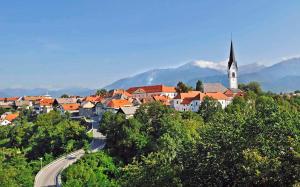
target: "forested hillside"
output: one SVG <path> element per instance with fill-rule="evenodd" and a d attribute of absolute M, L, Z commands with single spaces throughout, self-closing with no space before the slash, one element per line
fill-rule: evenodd
<path fill-rule="evenodd" d="M 52 161 L 59 156 L 82 147 L 88 145 L 89 139 L 86 134 L 86 128 L 78 122 L 69 120 L 68 115 L 64 116 L 59 112 L 53 111 L 47 114 L 43 114 L 38 116 L 33 115 L 29 110 L 24 110 L 21 114 L 20 120 L 16 124 L 15 126 L 0 126 L 0 187 L 6 187 L 33 186 L 35 174 L 39 171 L 41 164 L 44 165 Z"/>
<path fill-rule="evenodd" d="M 75 164 L 65 170 L 63 174 L 63 184 L 68 187 L 81 186 L 183 186 L 292 186 L 300 182 L 300 96 L 282 96 L 270 93 L 264 93 L 259 89 L 243 84 L 243 89 L 247 90 L 245 98 L 237 97 L 224 111 L 216 101 L 206 98 L 202 104 L 198 113 L 186 112 L 181 113 L 155 102 L 141 106 L 133 118 L 127 119 L 121 114 L 105 113 L 101 123 L 101 132 L 107 136 L 106 148 L 101 152 L 86 155 Z"/>

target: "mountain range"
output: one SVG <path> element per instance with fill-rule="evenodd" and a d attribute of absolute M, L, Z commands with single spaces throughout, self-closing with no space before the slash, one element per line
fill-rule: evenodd
<path fill-rule="evenodd" d="M 134 76 L 121 79 L 105 87 L 106 89 L 123 88 L 128 88 L 134 86 L 157 84 L 164 84 L 172 86 L 175 86 L 180 80 L 192 86 L 194 86 L 197 80 L 201 80 L 204 82 L 219 82 L 228 87 L 228 81 L 226 71 L 226 61 L 217 63 L 208 61 L 194 61 L 175 68 L 159 69 L 150 70 Z M 247 83 L 253 81 L 259 82 L 264 90 L 275 92 L 288 92 L 300 89 L 300 58 L 292 58 L 280 62 L 270 66 L 266 66 L 256 63 L 239 66 L 238 83 Z"/>
<path fill-rule="evenodd" d="M 126 89 L 133 86 L 151 85 L 158 84 L 163 84 L 171 86 L 175 86 L 180 80 L 194 87 L 197 80 L 201 80 L 204 82 L 219 82 L 228 87 L 228 81 L 226 71 L 227 65 L 226 61 L 221 62 L 199 61 L 193 61 L 175 68 L 155 69 L 116 81 L 104 88 L 109 89 L 122 88 Z M 253 81 L 259 82 L 264 90 L 275 92 L 289 92 L 297 90 L 300 90 L 300 58 L 293 58 L 282 61 L 271 66 L 266 66 L 255 63 L 239 66 L 238 75 L 238 79 L 239 83 L 247 83 Z M 48 94 L 55 97 L 58 97 L 64 94 L 86 96 L 95 93 L 95 89 L 83 88 L 68 88 L 53 90 L 42 88 L 27 89 L 17 88 L 8 88 L 6 89 L 0 89 L 0 97 L 22 96 L 27 95 L 43 95 Z"/>

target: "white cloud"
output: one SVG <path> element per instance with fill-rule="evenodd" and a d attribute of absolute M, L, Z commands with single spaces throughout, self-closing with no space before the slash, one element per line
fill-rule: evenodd
<path fill-rule="evenodd" d="M 226 72 L 227 68 L 227 61 L 215 62 L 211 61 L 199 60 L 195 60 L 197 61 L 193 61 L 192 64 L 199 67 L 204 68 L 208 68 L 217 70 L 222 72 Z"/>

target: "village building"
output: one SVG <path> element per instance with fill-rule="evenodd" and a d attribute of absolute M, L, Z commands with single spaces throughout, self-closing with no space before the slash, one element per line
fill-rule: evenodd
<path fill-rule="evenodd" d="M 15 113 L 7 112 L 3 114 L 2 114 L 0 118 L 0 125 L 2 126 L 11 125 L 15 119 L 17 119 L 19 117 L 19 113 Z"/>
<path fill-rule="evenodd" d="M 56 98 L 54 101 L 53 105 L 56 106 L 58 106 L 62 104 L 71 104 L 78 103 L 78 99 L 76 98 Z"/>
<path fill-rule="evenodd" d="M 115 113 L 120 109 L 118 108 L 125 107 L 129 107 L 133 106 L 132 103 L 127 100 L 122 100 L 112 99 L 112 100 L 108 102 L 108 103 L 105 107 L 105 111 L 110 111 Z"/>
<path fill-rule="evenodd" d="M 128 119 L 133 117 L 135 113 L 138 108 L 139 107 L 133 106 L 129 107 L 123 107 L 119 108 L 119 111 L 118 109 L 117 113 L 124 114 L 125 114 L 127 120 Z"/>
<path fill-rule="evenodd" d="M 93 116 L 94 116 L 95 112 L 95 104 L 91 103 L 93 102 L 87 101 L 89 102 L 85 102 L 81 103 L 81 105 L 79 109 L 79 114 L 80 116 L 89 117 L 89 118 Z"/>
<path fill-rule="evenodd" d="M 42 99 L 38 102 L 39 104 L 39 111 L 42 113 L 48 113 L 53 110 L 53 107 L 54 99 L 48 98 L 44 98 Z"/>
<path fill-rule="evenodd" d="M 58 107 L 58 111 L 59 110 L 63 113 L 64 113 L 68 112 L 71 116 L 72 117 L 79 116 L 79 112 L 80 104 L 76 103 L 71 103 L 73 104 L 62 104 Z"/>
<path fill-rule="evenodd" d="M 177 94 L 175 87 L 171 87 L 162 85 L 152 85 L 154 86 L 149 86 L 133 87 L 128 89 L 127 92 L 131 94 L 133 98 L 137 98 L 141 99 L 142 98 L 146 98 L 150 96 L 166 96 L 170 98 L 174 98 Z"/>

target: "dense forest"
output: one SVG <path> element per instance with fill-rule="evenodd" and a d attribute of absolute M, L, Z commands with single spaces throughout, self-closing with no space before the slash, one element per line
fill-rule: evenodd
<path fill-rule="evenodd" d="M 300 96 L 285 96 L 262 92 L 258 85 L 252 84 L 240 86 L 246 92 L 245 97 L 236 97 L 226 109 L 222 110 L 218 102 L 209 98 L 204 99 L 198 113 L 186 112 L 178 112 L 157 102 L 142 105 L 133 117 L 127 120 L 123 114 L 104 113 L 101 123 L 100 130 L 107 138 L 105 149 L 101 152 L 87 154 L 82 158 L 63 172 L 63 185 L 68 187 L 91 186 L 107 187 L 112 186 L 251 186 L 292 186 L 300 183 Z"/>
<path fill-rule="evenodd" d="M 45 165 L 61 155 L 66 153 L 88 145 L 89 138 L 86 134 L 86 128 L 78 122 L 70 120 L 67 115 L 63 115 L 59 112 L 53 111 L 47 114 L 35 115 L 29 110 L 21 111 L 20 119 L 16 122 L 14 126 L 0 126 L 0 187 L 6 187 L 33 186 L 35 174 L 40 170 L 41 164 Z"/>

